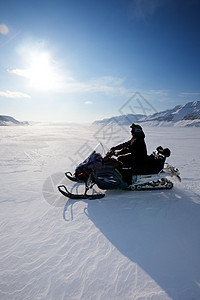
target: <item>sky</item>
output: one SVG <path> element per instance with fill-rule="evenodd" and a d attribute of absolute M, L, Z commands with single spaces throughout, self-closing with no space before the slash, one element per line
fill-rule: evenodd
<path fill-rule="evenodd" d="M 23 1 L 5 0 L 1 6 L 0 13 L 0 114 L 12 116 L 21 121 L 29 121 L 77 123 L 89 123 L 93 121 L 126 113 L 138 113 L 149 114 L 192 101 L 200 100 L 200 0 L 100 0 L 59 0 L 55 1 L 45 0 Z"/>

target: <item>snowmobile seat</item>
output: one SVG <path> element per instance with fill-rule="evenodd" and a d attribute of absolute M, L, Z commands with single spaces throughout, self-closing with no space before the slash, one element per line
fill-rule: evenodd
<path fill-rule="evenodd" d="M 136 172 L 139 171 L 141 175 L 142 174 L 158 174 L 164 167 L 165 162 L 166 158 L 170 156 L 171 152 L 169 148 L 162 149 L 164 148 L 161 146 L 160 146 L 156 148 L 157 152 L 153 152 L 151 155 L 147 156 L 146 161 L 141 166 L 140 170 L 134 170 L 134 174 L 140 174 Z"/>

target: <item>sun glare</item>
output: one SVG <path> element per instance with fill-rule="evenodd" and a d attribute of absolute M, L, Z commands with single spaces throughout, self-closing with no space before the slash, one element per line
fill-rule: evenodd
<path fill-rule="evenodd" d="M 31 58 L 30 68 L 27 71 L 27 77 L 29 77 L 31 86 L 38 89 L 48 90 L 56 87 L 56 81 L 57 83 L 56 76 L 56 72 L 53 67 L 51 63 L 50 55 L 47 53 L 41 53 Z"/>
<path fill-rule="evenodd" d="M 25 47 L 25 46 L 18 49 L 24 61 L 25 68 L 8 69 L 8 72 L 25 78 L 28 80 L 28 85 L 33 89 L 37 89 L 47 91 L 51 90 L 52 91 L 60 91 L 64 81 L 64 77 L 62 72 L 58 65 L 58 62 L 54 61 L 48 51 L 41 51 L 37 49 L 30 50 L 30 47 Z"/>

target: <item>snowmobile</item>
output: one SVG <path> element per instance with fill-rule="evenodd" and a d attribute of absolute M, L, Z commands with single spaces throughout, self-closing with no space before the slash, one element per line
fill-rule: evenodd
<path fill-rule="evenodd" d="M 134 171 L 132 167 L 122 166 L 118 160 L 112 157 L 115 155 L 111 150 L 104 156 L 96 149 L 100 147 L 105 151 L 104 146 L 100 143 L 84 161 L 78 165 L 73 175 L 71 172 L 66 172 L 65 175 L 68 179 L 76 184 L 84 184 L 85 188 L 84 194 L 71 193 L 65 185 L 58 186 L 58 189 L 61 194 L 68 198 L 75 199 L 88 199 L 93 200 L 102 198 L 106 195 L 102 191 L 98 192 L 92 188 L 96 185 L 100 190 L 113 190 L 117 189 L 126 190 L 138 190 L 173 189 L 173 182 L 169 178 L 176 177 L 180 182 L 181 180 L 179 170 L 171 165 L 165 162 L 166 158 L 170 156 L 170 150 L 167 148 L 163 149 L 160 145 L 149 157 L 144 166 L 139 174 Z M 92 193 L 88 192 L 92 190 Z"/>

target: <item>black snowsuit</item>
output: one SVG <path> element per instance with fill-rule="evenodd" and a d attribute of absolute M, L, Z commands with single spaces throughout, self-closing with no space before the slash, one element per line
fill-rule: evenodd
<path fill-rule="evenodd" d="M 118 161 L 122 162 L 123 167 L 132 167 L 133 173 L 137 174 L 141 173 L 146 163 L 147 159 L 147 150 L 146 145 L 144 140 L 145 136 L 143 132 L 142 132 L 138 135 L 133 135 L 133 137 L 128 141 L 124 143 L 118 145 L 110 149 L 114 151 L 118 150 L 122 150 L 118 152 Z"/>

